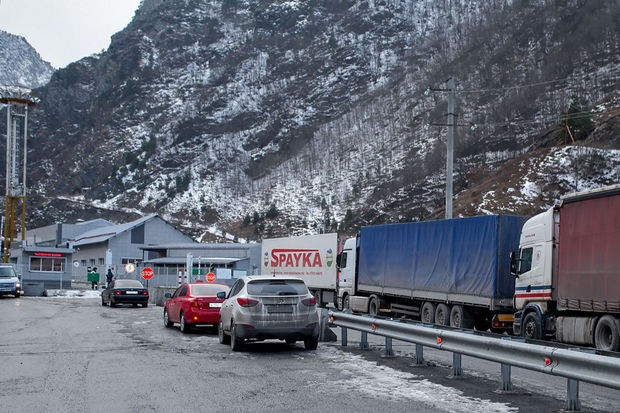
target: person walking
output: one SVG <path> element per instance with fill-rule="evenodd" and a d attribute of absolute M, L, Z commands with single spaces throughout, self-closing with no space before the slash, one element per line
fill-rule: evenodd
<path fill-rule="evenodd" d="M 87 280 L 91 282 L 91 289 L 93 290 L 97 289 L 99 280 L 100 279 L 100 275 L 97 271 L 97 267 L 95 267 L 87 273 Z"/>

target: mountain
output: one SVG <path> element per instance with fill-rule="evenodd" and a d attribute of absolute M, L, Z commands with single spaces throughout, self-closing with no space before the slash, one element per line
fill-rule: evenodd
<path fill-rule="evenodd" d="M 620 75 L 620 7 L 617 1 L 504 0 L 301 0 L 284 2 L 272 0 L 144 0 L 131 23 L 113 37 L 108 51 L 81 60 L 55 72 L 50 82 L 35 92 L 41 101 L 33 111 L 29 155 L 29 227 L 81 217 L 156 213 L 201 239 L 218 230 L 242 238 L 336 230 L 350 231 L 364 224 L 431 219 L 443 217 L 447 123 L 447 79 L 454 78 L 457 122 L 454 160 L 454 216 L 499 212 L 533 214 L 553 204 L 561 194 L 620 181 L 619 83 Z"/>
<path fill-rule="evenodd" d="M 45 85 L 50 79 L 54 70 L 50 64 L 42 59 L 38 53 L 23 37 L 11 34 L 4 31 L 0 30 L 0 66 L 2 69 L 0 72 L 0 86 L 19 86 L 32 88 L 36 88 Z"/>

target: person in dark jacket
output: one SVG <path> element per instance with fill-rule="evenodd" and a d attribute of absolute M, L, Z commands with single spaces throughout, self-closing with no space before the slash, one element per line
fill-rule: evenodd
<path fill-rule="evenodd" d="M 111 268 L 107 270 L 108 271 L 106 275 L 106 279 L 108 288 L 114 277 L 114 275 Z"/>

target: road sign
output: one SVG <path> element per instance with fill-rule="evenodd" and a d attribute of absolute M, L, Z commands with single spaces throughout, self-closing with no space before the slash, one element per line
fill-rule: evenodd
<path fill-rule="evenodd" d="M 141 276 L 146 280 L 147 280 L 151 279 L 154 275 L 154 273 L 152 269 L 148 267 L 145 267 L 141 272 Z"/>
<path fill-rule="evenodd" d="M 128 273 L 133 273 L 135 270 L 135 265 L 133 263 L 129 263 L 125 265 L 125 271 Z"/>
<path fill-rule="evenodd" d="M 211 283 L 215 281 L 216 279 L 216 275 L 214 273 L 210 272 L 206 275 L 206 277 L 207 281 Z"/>

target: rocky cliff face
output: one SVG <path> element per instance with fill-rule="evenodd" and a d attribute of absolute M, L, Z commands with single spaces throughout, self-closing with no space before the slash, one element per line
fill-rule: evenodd
<path fill-rule="evenodd" d="M 36 91 L 41 101 L 33 113 L 30 177 L 30 226 L 45 224 L 51 217 L 95 213 L 158 213 L 197 236 L 216 228 L 243 237 L 354 228 L 364 224 L 442 217 L 445 165 L 446 79 L 456 78 L 456 90 L 455 215 L 506 212 L 533 213 L 549 205 L 563 192 L 617 182 L 620 162 L 618 131 L 620 55 L 619 8 L 617 2 L 523 0 L 519 1 L 303 0 L 296 1 L 238 0 L 145 0 L 131 25 L 114 37 L 108 51 L 59 69 L 46 86 Z"/>
<path fill-rule="evenodd" d="M 23 37 L 14 35 L 0 30 L 0 86 L 18 86 L 30 88 L 37 88 L 47 83 L 51 77 L 54 69 L 48 62 L 44 61 L 36 51 Z"/>

